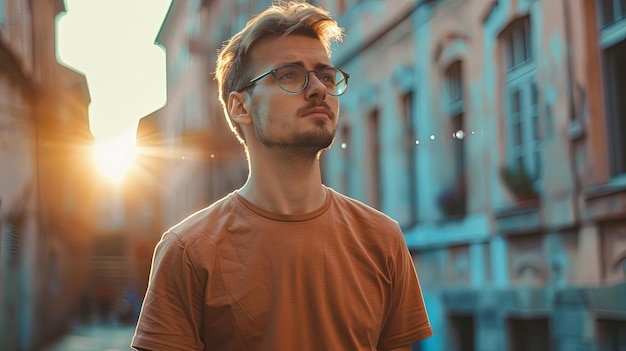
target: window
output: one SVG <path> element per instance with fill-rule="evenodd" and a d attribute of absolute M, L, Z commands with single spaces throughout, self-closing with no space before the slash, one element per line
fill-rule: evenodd
<path fill-rule="evenodd" d="M 609 146 L 611 165 L 611 174 L 614 176 L 620 174 L 626 173 L 626 102 L 623 97 L 626 95 L 626 64 L 626 39 L 618 44 L 605 50 L 604 51 L 604 74 L 606 89 L 607 111 L 609 127 L 607 129 L 609 132 Z"/>
<path fill-rule="evenodd" d="M 369 138 L 365 139 L 369 141 L 369 146 L 368 146 L 370 158 L 369 165 L 369 170 L 368 174 L 370 174 L 369 183 L 371 197 L 370 198 L 370 205 L 375 208 L 380 208 L 380 195 L 381 191 L 380 180 L 380 169 L 381 171 L 380 154 L 381 150 L 380 145 L 380 140 L 378 132 L 379 128 L 379 110 L 375 108 L 369 113 L 368 124 Z"/>
<path fill-rule="evenodd" d="M 464 175 L 465 169 L 465 145 L 464 140 L 465 136 L 464 119 L 464 101 L 463 92 L 462 65 L 460 60 L 450 65 L 446 72 L 449 126 L 450 126 L 449 133 L 453 141 L 453 160 L 455 180 L 461 181 Z"/>
<path fill-rule="evenodd" d="M 509 350 L 514 351 L 525 351 L 529 350 L 538 351 L 545 351 L 550 350 L 549 335 L 549 322 L 547 318 L 528 319 L 514 318 L 508 318 L 508 328 L 510 336 L 509 341 L 510 346 Z"/>
<path fill-rule="evenodd" d="M 453 349 L 460 351 L 475 351 L 475 340 L 474 342 L 475 328 L 474 317 L 470 314 L 465 315 L 463 314 L 454 314 L 449 316 L 449 325 L 451 326 L 452 336 L 452 344 L 456 347 Z"/>
<path fill-rule="evenodd" d="M 447 84 L 448 100 L 452 104 L 463 102 L 463 97 L 462 72 L 461 62 L 459 61 L 451 64 L 447 71 Z"/>
<path fill-rule="evenodd" d="M 626 345 L 626 321 L 620 320 L 602 319 L 604 320 L 598 320 L 598 335 L 600 351 L 616 351 L 623 350 L 623 346 Z"/>
<path fill-rule="evenodd" d="M 4 13 L 4 0 L 0 0 L 0 25 L 1 25 L 5 22 Z"/>
<path fill-rule="evenodd" d="M 503 37 L 505 49 L 505 63 L 507 71 L 512 71 L 529 62 L 532 61 L 532 49 L 530 33 L 530 22 L 528 16 L 515 22 L 503 33 Z"/>
<path fill-rule="evenodd" d="M 626 31 L 626 0 L 598 0 L 599 13 L 600 17 L 602 54 L 603 58 L 603 74 L 605 93 L 605 107 L 608 136 L 607 140 L 608 144 L 611 177 L 626 173 L 626 101 L 622 98 L 626 93 L 626 68 L 623 63 L 626 62 L 626 36 L 615 34 Z"/>
<path fill-rule="evenodd" d="M 605 27 L 622 20 L 626 19 L 626 0 L 600 0 L 599 3 L 600 21 L 601 27 Z"/>
<path fill-rule="evenodd" d="M 342 180 L 341 188 L 347 195 L 350 190 L 350 180 L 352 176 L 351 170 L 352 168 L 351 138 L 352 132 L 350 126 L 344 125 L 341 130 L 341 146 L 340 144 L 343 159 L 342 166 L 341 180 Z"/>
<path fill-rule="evenodd" d="M 446 82 L 447 112 L 447 133 L 446 142 L 451 142 L 449 155 L 452 168 L 445 172 L 451 171 L 453 175 L 451 181 L 439 196 L 439 203 L 444 214 L 449 217 L 457 217 L 466 215 L 466 198 L 465 175 L 466 171 L 465 158 L 465 131 L 463 85 L 463 74 L 461 61 L 456 61 L 449 66 L 445 72 Z"/>
<path fill-rule="evenodd" d="M 408 183 L 409 201 L 409 223 L 415 223 L 417 216 L 417 200 L 418 196 L 417 191 L 416 153 L 416 134 L 413 122 L 414 104 L 414 91 L 407 91 L 402 97 L 402 108 L 404 131 L 404 155 L 406 162 Z"/>
<path fill-rule="evenodd" d="M 536 71 L 534 63 L 529 16 L 513 22 L 501 35 L 505 73 L 505 108 L 504 115 L 506 127 L 507 166 L 518 171 L 525 171 L 535 182 L 541 177 L 541 156 L 540 152 L 541 142 L 541 135 L 537 103 Z"/>

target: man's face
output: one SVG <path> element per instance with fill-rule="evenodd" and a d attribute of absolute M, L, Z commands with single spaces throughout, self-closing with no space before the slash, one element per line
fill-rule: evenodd
<path fill-rule="evenodd" d="M 252 91 L 251 108 L 253 116 L 254 135 L 259 142 L 265 146 L 286 148 L 294 151 L 299 150 L 317 155 L 319 151 L 330 146 L 336 134 L 338 118 L 339 102 L 337 97 L 328 95 L 325 85 L 311 72 L 307 87 L 301 93 L 291 94 L 281 89 L 271 74 L 258 81 Z M 318 39 L 299 35 L 290 35 L 283 38 L 268 38 L 255 45 L 251 53 L 251 60 L 253 67 L 252 78 L 286 63 L 293 63 L 301 66 L 307 70 L 318 70 L 332 65 L 324 48 Z"/>

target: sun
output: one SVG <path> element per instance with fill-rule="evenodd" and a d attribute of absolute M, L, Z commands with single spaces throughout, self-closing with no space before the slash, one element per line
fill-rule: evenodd
<path fill-rule="evenodd" d="M 137 147 L 134 130 L 128 132 L 110 139 L 101 140 L 96 138 L 93 148 L 93 154 L 96 167 L 101 175 L 103 175 L 106 179 L 115 183 L 121 182 L 134 165 L 137 153 Z"/>

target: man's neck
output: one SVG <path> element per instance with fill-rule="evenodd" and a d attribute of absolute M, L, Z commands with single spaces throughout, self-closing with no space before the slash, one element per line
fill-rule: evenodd
<path fill-rule="evenodd" d="M 286 214 L 297 214 L 311 212 L 321 207 L 326 199 L 326 192 L 321 181 L 321 173 L 319 159 L 309 160 L 297 160 L 293 158 L 287 159 L 278 156 L 270 160 L 266 158 L 261 159 L 251 158 L 257 162 L 251 161 L 249 179 L 238 192 L 249 201 L 261 208 L 271 212 Z"/>

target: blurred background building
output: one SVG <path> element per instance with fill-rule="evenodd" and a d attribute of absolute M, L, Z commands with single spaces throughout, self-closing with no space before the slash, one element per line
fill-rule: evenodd
<path fill-rule="evenodd" d="M 351 74 L 349 93 L 342 101 L 342 118 L 336 146 L 325 155 L 325 182 L 378 208 L 397 219 L 403 227 L 421 279 L 436 336 L 422 343 L 425 350 L 617 350 L 626 346 L 626 248 L 625 196 L 626 190 L 626 111 L 623 99 L 626 77 L 626 1 L 441 0 L 435 1 L 366 1 L 333 2 L 328 5 L 348 31 L 346 41 L 334 53 L 334 62 Z"/>
<path fill-rule="evenodd" d="M 322 156 L 324 183 L 389 214 L 401 224 L 419 274 L 435 336 L 413 347 L 417 350 L 499 350 L 618 351 L 626 347 L 626 47 L 626 0 L 322 0 L 310 2 L 328 9 L 346 30 L 345 41 L 334 48 L 332 62 L 351 74 L 349 90 L 341 99 L 341 118 L 335 146 Z M 89 100 L 83 77 L 55 63 L 53 17 L 63 10 L 62 1 L 0 0 L 0 244 L 0 344 L 11 350 L 30 350 L 69 323 L 80 306 L 80 294 L 100 286 L 116 302 L 130 290 L 142 297 L 146 287 L 152 251 L 162 232 L 188 215 L 241 186 L 247 177 L 247 165 L 243 151 L 225 122 L 213 78 L 216 54 L 223 41 L 241 29 L 249 18 L 271 4 L 271 0 L 174 0 L 157 40 L 167 51 L 168 104 L 140 122 L 137 141 L 144 151 L 122 186 L 96 184 L 82 146 L 89 144 L 86 110 Z"/>
<path fill-rule="evenodd" d="M 92 138 L 89 132 L 87 110 L 90 98 L 84 76 L 60 66 L 56 61 L 54 24 L 56 15 L 63 9 L 62 1 L 40 1 L 4 0 L 0 3 L 0 293 L 0 347 L 4 350 L 31 350 L 53 337 L 65 332 L 84 287 L 82 282 L 90 278 L 89 264 L 91 255 L 90 235 L 84 235 L 93 231 L 90 219 L 94 216 L 91 180 L 92 172 L 86 158 Z"/>

